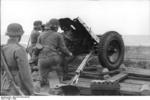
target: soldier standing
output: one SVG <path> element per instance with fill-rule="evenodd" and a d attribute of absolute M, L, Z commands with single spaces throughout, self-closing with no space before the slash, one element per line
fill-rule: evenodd
<path fill-rule="evenodd" d="M 31 42 L 31 44 L 29 48 L 28 47 L 29 50 L 28 51 L 31 57 L 30 63 L 37 63 L 37 58 L 34 53 L 34 51 L 38 38 L 40 34 L 40 32 L 42 29 L 42 21 L 38 20 L 36 21 L 34 21 L 33 26 L 34 26 L 32 31 L 31 34 L 30 38 Z"/>
<path fill-rule="evenodd" d="M 22 26 L 20 24 L 16 23 L 13 23 L 8 25 L 6 35 L 10 36 L 9 37 L 9 38 L 6 45 L 4 45 L 2 49 L 3 49 L 5 58 L 10 71 L 14 80 L 16 84 L 17 85 L 18 85 L 25 95 L 32 95 L 33 93 L 33 85 L 31 75 L 30 69 L 28 63 L 27 55 L 24 47 L 19 44 L 19 43 L 24 32 Z M 7 95 L 19 95 L 19 94 L 14 88 L 12 84 L 11 83 L 7 86 L 6 91 L 7 89 Z"/>
<path fill-rule="evenodd" d="M 42 21 L 38 20 L 39 21 L 35 21 L 33 24 L 34 28 L 31 34 L 31 45 L 34 46 L 36 45 L 38 38 L 40 34 L 39 30 L 40 32 L 42 29 Z"/>
<path fill-rule="evenodd" d="M 59 21 L 56 19 L 52 19 L 46 24 L 45 29 L 45 30 L 40 36 L 38 42 L 40 44 L 44 47 L 43 48 L 39 55 L 38 66 L 39 64 L 40 69 L 40 73 L 42 81 L 42 83 L 47 81 L 48 78 L 50 82 L 53 82 L 55 80 L 59 80 L 57 79 L 61 80 L 62 78 L 61 70 L 62 68 L 60 67 L 61 59 L 59 52 L 61 52 L 66 55 L 68 56 L 72 56 L 72 54 L 67 48 L 64 42 L 62 35 L 57 32 L 59 27 Z M 56 85 L 58 84 L 49 83 L 50 87 L 50 91 L 54 91 L 53 90 L 54 87 L 51 85 Z M 56 74 L 49 74 L 52 72 L 56 72 Z"/>

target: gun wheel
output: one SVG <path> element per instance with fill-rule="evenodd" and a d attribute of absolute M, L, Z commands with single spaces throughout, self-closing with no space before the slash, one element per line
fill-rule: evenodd
<path fill-rule="evenodd" d="M 110 70 L 118 69 L 121 64 L 122 64 L 124 57 L 124 45 L 123 40 L 121 36 L 122 35 L 118 35 L 120 34 L 114 31 L 110 31 L 106 33 L 100 38 L 100 40 L 98 52 L 98 56 L 100 64 L 104 67 L 106 67 Z"/>

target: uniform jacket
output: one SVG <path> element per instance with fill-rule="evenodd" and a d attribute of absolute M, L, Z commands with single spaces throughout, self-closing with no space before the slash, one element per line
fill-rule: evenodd
<path fill-rule="evenodd" d="M 39 36 L 38 43 L 39 43 L 44 47 L 39 56 L 40 57 L 55 55 L 58 55 L 60 51 L 61 52 L 65 54 L 65 55 L 69 56 L 70 51 L 68 50 L 66 46 L 63 38 L 62 35 L 56 32 L 50 30 L 45 32 L 44 32 Z"/>
<path fill-rule="evenodd" d="M 12 74 L 12 76 L 13 76 L 16 83 L 26 95 L 29 95 L 33 93 L 33 85 L 32 80 L 31 73 L 28 63 L 27 55 L 24 47 L 21 46 L 16 40 L 10 39 L 9 38 L 8 42 L 3 48 L 4 53 L 6 61 L 8 65 L 9 69 Z M 13 92 L 9 94 L 12 95 L 16 95 L 18 94 L 14 91 L 12 90 L 14 89 L 12 85 L 10 83 L 9 89 Z"/>

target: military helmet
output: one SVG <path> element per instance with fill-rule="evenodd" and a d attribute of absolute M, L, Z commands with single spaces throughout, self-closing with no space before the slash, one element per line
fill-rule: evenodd
<path fill-rule="evenodd" d="M 41 26 L 42 25 L 42 21 L 38 20 L 36 20 L 35 22 L 34 20 L 33 26 Z"/>
<path fill-rule="evenodd" d="M 48 29 L 55 28 L 59 27 L 59 21 L 56 19 L 55 18 L 51 19 L 47 24 L 46 22 L 46 28 Z"/>
<path fill-rule="evenodd" d="M 22 36 L 24 32 L 24 31 L 21 25 L 17 23 L 13 23 L 9 24 L 7 28 L 6 35 L 11 36 Z"/>

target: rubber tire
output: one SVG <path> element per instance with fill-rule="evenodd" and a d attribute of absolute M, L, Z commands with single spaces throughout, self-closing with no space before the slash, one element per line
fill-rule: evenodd
<path fill-rule="evenodd" d="M 100 64 L 104 67 L 108 68 L 110 70 L 114 70 L 119 68 L 122 63 L 124 59 L 124 54 L 125 50 L 124 50 L 125 48 L 123 40 L 121 35 L 118 33 L 114 31 L 111 31 L 107 32 L 100 37 L 100 41 L 98 45 L 98 57 Z M 106 51 L 108 47 L 110 42 L 114 40 L 117 41 L 118 44 L 120 49 L 120 53 L 118 58 L 116 62 L 115 63 L 111 63 L 107 57 L 106 56 Z"/>

